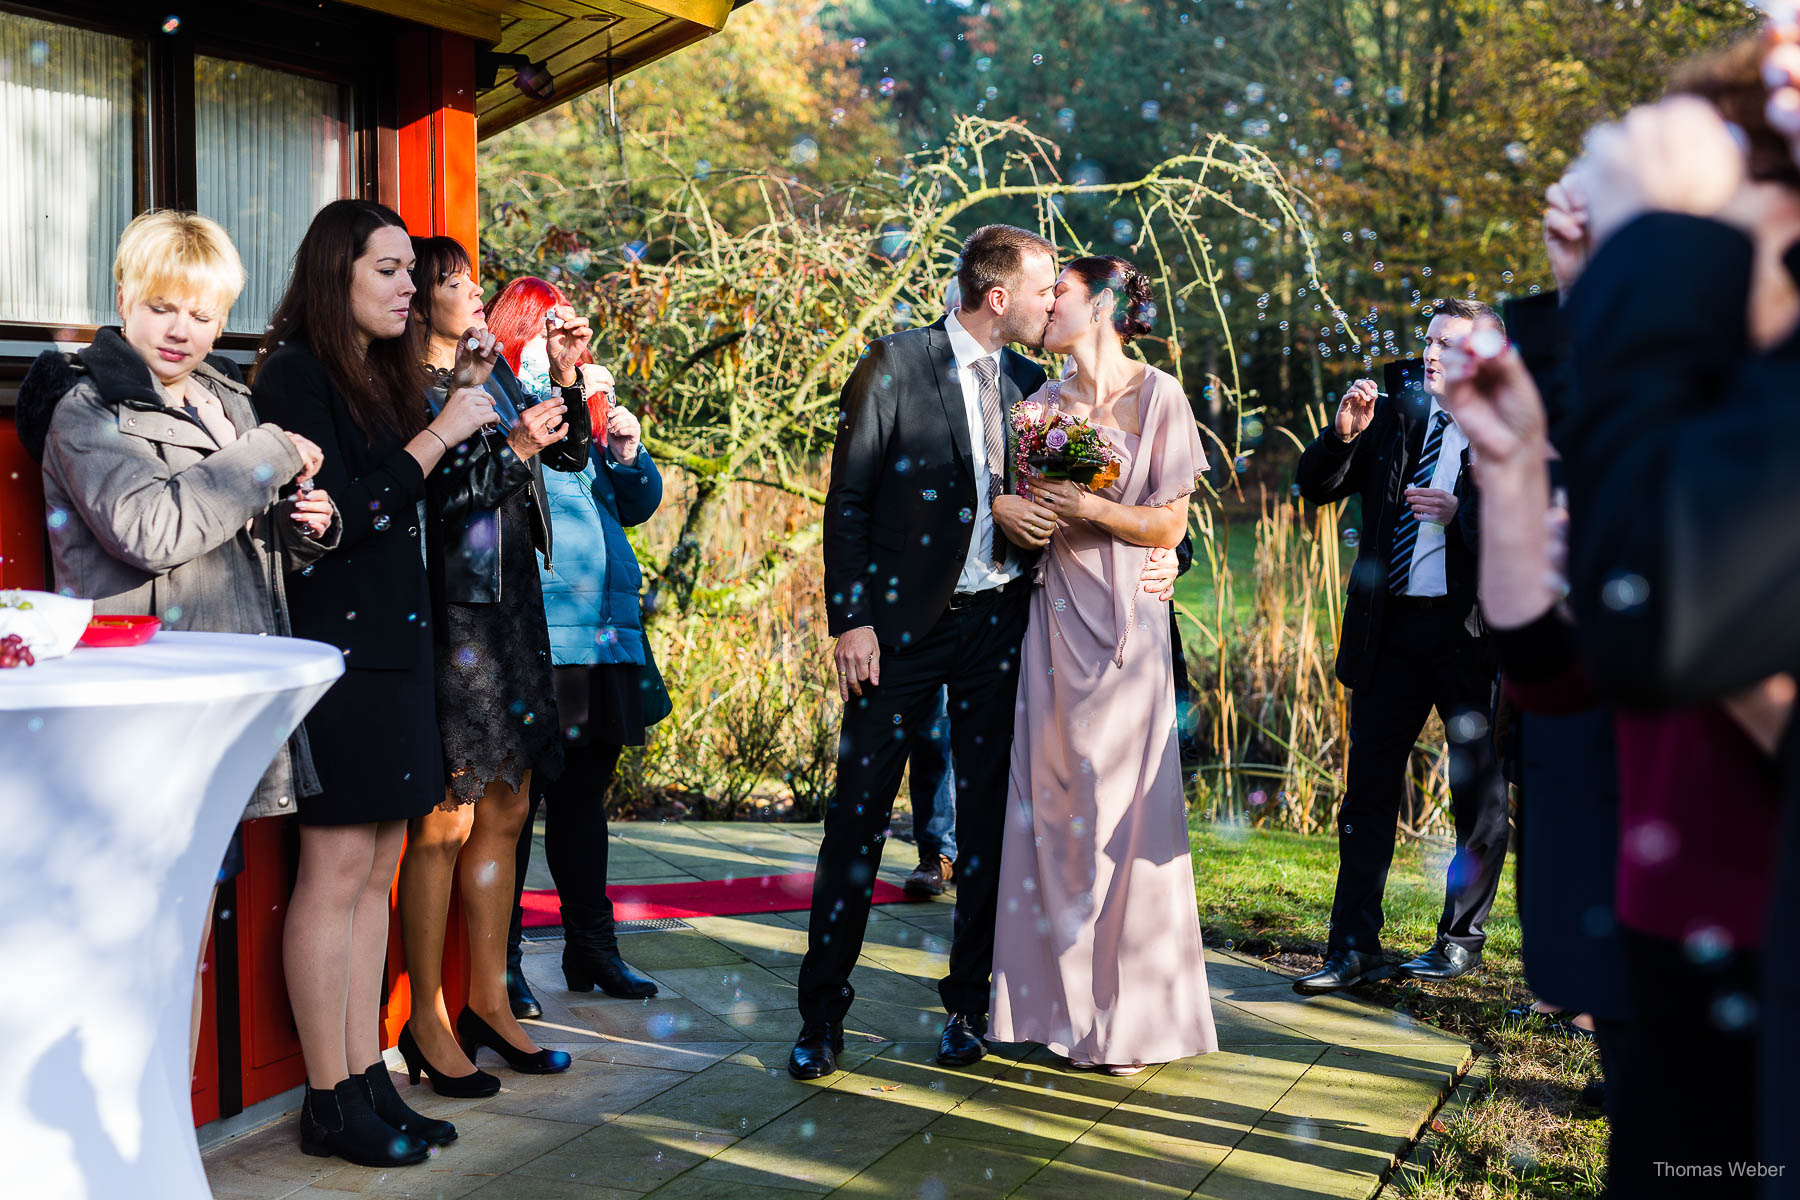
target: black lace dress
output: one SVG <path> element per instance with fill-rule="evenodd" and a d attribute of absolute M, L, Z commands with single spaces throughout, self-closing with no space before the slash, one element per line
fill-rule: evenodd
<path fill-rule="evenodd" d="M 517 790 L 527 770 L 560 774 L 563 756 L 544 603 L 532 534 L 531 489 L 524 487 L 503 502 L 498 512 L 499 603 L 488 604 L 446 603 L 436 639 L 437 710 L 449 791 L 461 803 L 479 800 L 489 781 L 500 780 Z"/>

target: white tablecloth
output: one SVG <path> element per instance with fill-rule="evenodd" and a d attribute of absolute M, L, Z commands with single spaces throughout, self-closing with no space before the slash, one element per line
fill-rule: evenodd
<path fill-rule="evenodd" d="M 316 641 L 165 631 L 140 648 L 79 649 L 63 658 L 0 673 L 0 1193 L 35 1199 L 148 1197 L 202 1200 L 209 1195 L 192 1127 L 188 1051 L 193 975 L 211 889 L 236 821 L 277 749 L 343 670 L 340 651 Z"/>

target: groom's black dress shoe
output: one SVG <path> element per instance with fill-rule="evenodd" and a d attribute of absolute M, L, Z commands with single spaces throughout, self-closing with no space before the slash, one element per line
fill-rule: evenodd
<path fill-rule="evenodd" d="M 789 1074 L 796 1079 L 805 1080 L 817 1079 L 836 1072 L 838 1055 L 843 1051 L 843 1027 L 841 1021 L 806 1021 L 790 1055 L 787 1067 Z"/>
<path fill-rule="evenodd" d="M 1399 971 L 1415 979 L 1434 982 L 1454 979 L 1468 973 L 1481 963 L 1481 953 L 1477 950 L 1473 951 L 1445 938 L 1439 938 L 1432 948 L 1400 966 Z"/>
<path fill-rule="evenodd" d="M 1294 990 L 1303 995 L 1325 994 L 1349 988 L 1359 983 L 1375 981 L 1389 977 L 1393 972 L 1381 955 L 1344 949 L 1330 951 L 1321 969 L 1294 981 Z"/>
<path fill-rule="evenodd" d="M 953 1066 L 966 1066 L 978 1061 L 987 1054 L 983 1038 L 987 1028 L 987 1019 L 985 1015 L 954 1013 L 950 1017 L 942 1033 L 937 1059 L 939 1064 Z"/>

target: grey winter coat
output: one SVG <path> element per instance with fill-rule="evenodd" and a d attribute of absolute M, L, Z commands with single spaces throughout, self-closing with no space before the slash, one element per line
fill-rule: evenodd
<path fill-rule="evenodd" d="M 282 576 L 333 549 L 342 529 L 337 518 L 321 540 L 310 539 L 291 521 L 287 495 L 303 463 L 287 434 L 274 424 L 259 424 L 248 389 L 209 363 L 191 376 L 217 396 L 239 437 L 221 448 L 198 419 L 171 401 L 118 331 L 103 328 L 60 378 L 42 359 L 21 389 L 20 406 L 49 411 L 41 458 L 55 587 L 65 594 L 95 599 L 96 614 L 156 614 L 169 629 L 283 635 L 291 633 Z M 293 813 L 296 797 L 321 791 L 303 729 L 295 734 L 264 775 L 242 819 Z"/>

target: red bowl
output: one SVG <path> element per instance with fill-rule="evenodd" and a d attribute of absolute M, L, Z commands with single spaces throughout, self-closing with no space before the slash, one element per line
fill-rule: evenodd
<path fill-rule="evenodd" d="M 144 615 L 106 615 L 93 618 L 80 640 L 83 645 L 99 648 L 114 648 L 136 646 L 146 642 L 162 627 L 159 617 Z"/>

